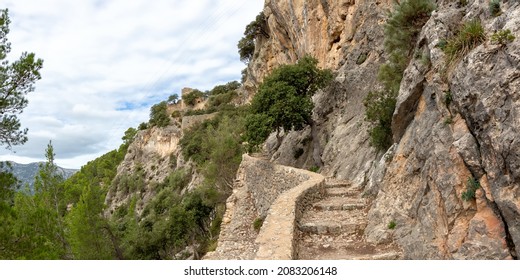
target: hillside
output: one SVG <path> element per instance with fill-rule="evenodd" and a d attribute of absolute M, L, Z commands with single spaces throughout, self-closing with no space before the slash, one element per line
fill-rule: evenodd
<path fill-rule="evenodd" d="M 12 169 L 12 174 L 14 174 L 17 179 L 21 181 L 22 185 L 28 184 L 30 189 L 32 190 L 34 186 L 34 177 L 38 174 L 39 166 L 42 163 L 37 163 L 21 164 L 14 162 L 10 162 Z M 79 170 L 75 169 L 69 169 L 63 168 L 58 166 L 57 170 L 59 175 L 63 176 L 64 179 L 68 179 Z"/>
<path fill-rule="evenodd" d="M 266 0 L 264 9 L 247 28 L 238 50 L 246 64 L 242 83 L 230 82 L 207 91 L 185 88 L 181 98 L 170 98 L 151 107 L 149 121 L 126 131 L 119 148 L 89 163 L 68 180 L 32 197 L 21 195 L 6 201 L 14 214 L 6 215 L 7 226 L 0 234 L 7 241 L 18 237 L 28 249 L 9 248 L 3 258 L 105 259 L 438 259 L 517 259 L 520 252 L 520 126 L 518 110 L 520 97 L 520 3 L 514 1 L 446 1 L 414 0 L 398 1 L 311 0 L 307 1 Z M 48 229 L 47 239 L 21 231 L 17 223 L 38 222 L 28 213 L 49 213 L 57 227 Z"/>
<path fill-rule="evenodd" d="M 520 203 L 518 167 L 518 115 L 515 110 L 518 97 L 518 34 L 520 27 L 518 20 L 519 4 L 513 1 L 499 2 L 499 12 L 493 11 L 488 1 L 431 1 L 432 12 L 419 12 L 428 1 L 402 1 L 413 4 L 400 10 L 408 15 L 393 21 L 397 29 L 387 28 L 388 11 L 399 14 L 391 1 L 266 1 L 264 12 L 266 23 L 263 34 L 257 38 L 253 60 L 249 63 L 246 87 L 253 92 L 265 75 L 281 64 L 293 63 L 308 53 L 318 58 L 322 66 L 336 70 L 336 78 L 333 84 L 313 97 L 315 127 L 286 133 L 279 148 L 273 135 L 266 143 L 265 148 L 272 162 L 306 169 L 321 165 L 320 173 L 324 176 L 347 181 L 363 191 L 363 197 L 368 198 L 367 223 L 362 235 L 365 240 L 375 244 L 397 243 L 405 259 L 516 259 L 520 251 Z M 391 133 L 386 143 L 378 146 L 371 129 L 375 124 L 367 119 L 366 106 L 378 99 L 367 99 L 369 93 L 386 91 L 395 94 L 395 105 L 382 128 Z M 417 30 L 407 35 L 398 30 Z M 385 64 L 386 72 L 378 71 Z M 514 35 L 506 39 L 507 32 Z"/>

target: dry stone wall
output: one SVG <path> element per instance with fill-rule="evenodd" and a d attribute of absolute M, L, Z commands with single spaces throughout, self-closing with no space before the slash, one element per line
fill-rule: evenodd
<path fill-rule="evenodd" d="M 257 258 L 276 259 L 282 259 L 291 258 L 294 233 L 294 221 L 301 209 L 306 203 L 306 194 L 318 191 L 324 179 L 321 175 L 300 169 L 274 164 L 264 160 L 251 157 L 243 154 L 243 159 L 238 171 L 233 193 L 228 199 L 226 205 L 226 210 L 223 220 L 217 248 L 214 252 L 208 253 L 204 259 L 253 259 Z M 259 234 L 253 227 L 253 222 L 258 218 L 266 218 Z"/>

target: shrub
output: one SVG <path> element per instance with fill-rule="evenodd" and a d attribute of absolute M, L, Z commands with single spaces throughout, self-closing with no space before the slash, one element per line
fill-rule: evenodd
<path fill-rule="evenodd" d="M 500 1 L 498 0 L 490 0 L 489 4 L 489 8 L 490 14 L 494 17 L 495 17 L 501 14 Z"/>
<path fill-rule="evenodd" d="M 319 173 L 320 169 L 320 167 L 318 166 L 313 166 L 309 168 L 309 171 L 316 173 Z"/>
<path fill-rule="evenodd" d="M 389 229 L 395 229 L 396 225 L 396 223 L 393 219 L 392 221 L 390 221 L 387 227 Z"/>
<path fill-rule="evenodd" d="M 479 187 L 480 189 L 480 184 L 475 178 L 471 177 L 469 177 L 466 186 L 466 191 L 462 193 L 461 198 L 466 201 L 468 201 L 472 199 L 475 199 L 476 191 Z"/>
<path fill-rule="evenodd" d="M 500 44 L 498 45 L 504 46 L 511 42 L 515 39 L 515 37 L 511 32 L 511 30 L 507 29 L 503 30 L 501 30 L 494 33 L 491 37 L 491 42 L 495 44 Z"/>
<path fill-rule="evenodd" d="M 211 108 L 215 108 L 217 109 L 224 105 L 226 105 L 230 103 L 237 94 L 235 90 L 232 90 L 225 93 L 223 93 L 216 95 L 211 95 L 208 101 L 208 107 Z"/>
<path fill-rule="evenodd" d="M 384 27 L 385 38 L 384 43 L 385 50 L 389 56 L 388 61 L 380 72 L 380 79 L 387 89 L 398 90 L 402 77 L 402 75 L 411 57 L 417 37 L 424 24 L 426 23 L 436 6 L 429 0 L 408 0 L 396 5 L 393 12 L 389 16 L 387 22 Z"/>
<path fill-rule="evenodd" d="M 202 98 L 206 95 L 205 94 L 199 90 L 196 89 L 188 93 L 182 95 L 182 98 L 185 104 L 190 106 L 194 106 L 196 103 L 197 99 Z"/>
<path fill-rule="evenodd" d="M 313 105 L 311 97 L 317 90 L 326 86 L 332 79 L 332 72 L 329 70 L 322 70 L 317 67 L 318 61 L 307 55 L 293 65 L 284 65 L 276 69 L 264 79 L 251 103 L 251 113 L 246 120 L 246 139 L 253 147 L 262 143 L 268 136 L 271 132 L 275 131 L 279 142 L 281 141 L 279 135 L 281 131 L 300 130 L 312 121 L 311 116 Z"/>
<path fill-rule="evenodd" d="M 169 125 L 170 123 L 170 119 L 168 115 L 167 114 L 167 105 L 166 101 L 164 101 L 157 104 L 156 104 L 151 107 L 149 124 L 152 126 L 164 127 Z"/>
<path fill-rule="evenodd" d="M 447 60 L 448 64 L 452 64 L 469 53 L 473 49 L 485 40 L 484 28 L 482 26 L 480 20 L 473 20 L 463 24 L 461 28 L 457 34 L 453 37 L 447 41 L 447 44 L 444 50 L 447 56 Z"/>
<path fill-rule="evenodd" d="M 173 111 L 171 115 L 172 118 L 180 118 L 181 116 L 181 112 L 179 111 Z"/>
<path fill-rule="evenodd" d="M 436 6 L 429 0 L 408 0 L 400 3 L 395 6 L 394 11 L 390 14 L 387 22 L 384 27 L 385 39 L 384 43 L 385 49 L 388 55 L 388 61 L 380 67 L 378 78 L 383 85 L 384 89 L 379 91 L 370 92 L 364 100 L 364 104 L 366 108 L 365 116 L 367 121 L 371 122 L 371 128 L 368 130 L 371 137 L 371 144 L 376 148 L 380 150 L 385 150 L 391 146 L 392 140 L 391 121 L 403 73 L 412 56 L 416 39 L 422 27 L 427 21 Z"/>
<path fill-rule="evenodd" d="M 446 93 L 445 91 L 444 100 L 444 104 L 447 106 L 445 107 L 449 107 L 452 101 L 453 101 L 453 97 L 451 91 L 447 91 Z"/>
<path fill-rule="evenodd" d="M 264 218 L 261 218 L 259 217 L 254 220 L 253 225 L 254 230 L 256 230 L 258 232 L 261 228 L 263 224 L 264 220 Z"/>
<path fill-rule="evenodd" d="M 138 130 L 146 130 L 148 127 L 148 123 L 142 122 L 144 123 L 142 123 L 138 126 Z"/>
<path fill-rule="evenodd" d="M 396 105 L 396 97 L 397 93 L 393 91 L 380 91 L 378 92 L 369 92 L 364 101 L 364 105 L 366 109 L 365 114 L 365 118 L 372 123 L 373 126 L 369 132 L 371 139 L 371 145 L 380 150 L 385 150 L 392 145 L 393 140 L 392 138 L 391 125 L 393 113 Z"/>
<path fill-rule="evenodd" d="M 359 65 L 363 64 L 366 60 L 368 58 L 368 54 L 366 53 L 361 53 L 358 57 L 356 61 L 356 64 Z"/>
<path fill-rule="evenodd" d="M 201 170 L 208 184 L 214 184 L 222 186 L 230 186 L 240 163 L 243 150 L 242 145 L 242 135 L 244 132 L 245 113 L 240 107 L 233 110 L 220 112 L 215 118 L 203 122 L 196 125 L 191 129 L 185 132 L 184 136 L 180 141 L 184 158 L 193 160 Z"/>
<path fill-rule="evenodd" d="M 238 48 L 241 61 L 245 63 L 249 63 L 253 56 L 255 48 L 255 41 L 258 34 L 262 34 L 267 37 L 268 37 L 266 30 L 267 28 L 265 16 L 262 11 L 260 14 L 256 16 L 255 20 L 248 24 L 244 32 L 244 36 L 238 43 Z"/>

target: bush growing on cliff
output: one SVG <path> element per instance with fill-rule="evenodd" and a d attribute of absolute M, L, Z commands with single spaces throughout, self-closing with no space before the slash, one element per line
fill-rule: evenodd
<path fill-rule="evenodd" d="M 476 191 L 476 190 L 480 188 L 480 183 L 473 177 L 469 177 L 466 186 L 466 191 L 462 193 L 461 197 L 464 201 L 468 201 L 474 199 L 475 199 Z"/>
<path fill-rule="evenodd" d="M 396 4 L 394 11 L 390 13 L 384 29 L 385 37 L 384 44 L 388 57 L 387 62 L 380 67 L 378 78 L 383 85 L 384 89 L 379 91 L 370 92 L 364 100 L 364 104 L 366 108 L 366 118 L 372 125 L 369 131 L 371 138 L 371 144 L 379 150 L 385 150 L 392 145 L 392 139 L 391 122 L 393 113 L 395 109 L 396 101 L 404 70 L 410 61 L 418 35 L 424 24 L 426 23 L 436 6 L 430 0 L 409 0 Z"/>
<path fill-rule="evenodd" d="M 193 106 L 196 104 L 197 99 L 201 98 L 205 96 L 205 94 L 199 90 L 196 90 L 196 89 L 188 93 L 182 95 L 182 99 L 186 105 Z"/>
<path fill-rule="evenodd" d="M 262 11 L 251 23 L 247 25 L 244 32 L 244 36 L 238 43 L 238 48 L 241 61 L 247 64 L 252 58 L 254 53 L 255 47 L 255 40 L 258 34 L 262 34 L 267 37 L 268 37 L 266 30 L 266 21 L 265 16 Z"/>
<path fill-rule="evenodd" d="M 490 0 L 489 4 L 489 8 L 490 14 L 494 17 L 499 16 L 501 13 L 500 1 L 498 0 Z"/>
<path fill-rule="evenodd" d="M 163 127 L 168 126 L 170 123 L 170 119 L 167 113 L 167 103 L 168 102 L 164 101 L 159 103 L 152 106 L 150 112 L 150 118 L 149 122 L 150 126 L 154 126 Z"/>
<path fill-rule="evenodd" d="M 485 41 L 486 37 L 485 36 L 484 29 L 479 20 L 472 20 L 463 24 L 457 34 L 448 40 L 446 46 L 444 50 L 447 56 L 447 61 L 448 65 L 455 63 L 459 59 L 465 56 L 473 49 L 480 44 Z"/>
<path fill-rule="evenodd" d="M 240 87 L 241 83 L 234 81 L 226 84 L 222 85 L 215 86 L 212 90 L 209 91 L 208 108 L 207 110 L 219 110 L 223 107 L 229 104 L 237 94 L 236 90 Z"/>
<path fill-rule="evenodd" d="M 494 33 L 491 37 L 491 42 L 495 44 L 499 44 L 501 46 L 506 46 L 507 44 L 512 42 L 515 38 L 515 37 L 509 29 L 504 29 L 506 30 L 501 30 Z"/>
<path fill-rule="evenodd" d="M 240 163 L 243 150 L 242 143 L 243 142 L 242 135 L 245 129 L 244 123 L 245 115 L 245 109 L 241 108 L 236 108 L 221 112 L 214 118 L 196 125 L 188 131 L 186 131 L 180 142 L 184 158 L 194 160 L 201 172 L 205 177 L 207 185 L 217 185 L 226 189 L 231 186 L 234 177 Z"/>
<path fill-rule="evenodd" d="M 277 137 L 280 141 L 279 135 L 281 131 L 299 130 L 312 121 L 311 116 L 313 105 L 311 98 L 314 93 L 319 89 L 324 87 L 332 80 L 332 72 L 329 70 L 322 70 L 317 67 L 318 61 L 310 56 L 305 56 L 293 65 L 285 65 L 276 69 L 264 79 L 252 101 L 251 106 L 251 111 L 246 120 L 246 131 L 245 136 L 247 141 L 252 147 L 256 147 L 264 141 L 272 131 L 277 131 Z"/>

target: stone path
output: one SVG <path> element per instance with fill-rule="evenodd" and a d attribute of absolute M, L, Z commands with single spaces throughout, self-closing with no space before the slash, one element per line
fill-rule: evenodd
<path fill-rule="evenodd" d="M 299 241 L 297 246 L 298 259 L 307 260 L 317 259 L 352 260 L 378 260 L 401 259 L 401 254 L 395 244 L 372 244 L 365 241 L 363 233 L 367 223 L 367 215 L 368 209 L 366 199 L 361 197 L 361 189 L 350 186 L 346 181 L 327 181 L 325 197 L 319 201 L 315 202 L 310 208 L 306 209 L 298 223 L 299 233 Z"/>

